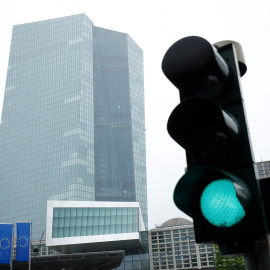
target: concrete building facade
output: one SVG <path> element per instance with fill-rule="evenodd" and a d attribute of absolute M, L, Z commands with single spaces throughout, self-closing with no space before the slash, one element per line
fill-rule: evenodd
<path fill-rule="evenodd" d="M 270 177 L 270 161 L 260 161 L 262 162 L 257 162 L 256 164 L 258 175 L 260 179 L 263 178 L 265 178 Z"/>
<path fill-rule="evenodd" d="M 160 226 L 148 231 L 149 246 L 150 268 L 151 270 L 170 269 L 214 269 L 214 254 L 212 245 L 208 244 L 197 244 L 195 241 L 194 231 L 192 222 L 182 218 L 175 218 L 167 221 Z"/>

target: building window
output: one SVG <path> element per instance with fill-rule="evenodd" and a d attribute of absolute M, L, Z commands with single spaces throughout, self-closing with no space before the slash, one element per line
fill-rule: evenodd
<path fill-rule="evenodd" d="M 109 213 L 105 208 L 54 208 L 53 215 L 53 233 L 52 237 L 55 238 L 82 236 L 98 235 L 122 233 L 138 232 L 138 208 L 132 208 L 120 207 L 118 208 L 111 208 L 109 212 L 112 214 L 108 215 L 105 213 Z"/>

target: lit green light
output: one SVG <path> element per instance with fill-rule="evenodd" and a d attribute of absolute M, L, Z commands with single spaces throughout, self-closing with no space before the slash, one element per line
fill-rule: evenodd
<path fill-rule="evenodd" d="M 209 222 L 215 226 L 220 227 L 230 227 L 240 222 L 246 214 L 241 204 L 236 195 L 236 192 L 233 183 L 227 179 L 220 179 L 210 183 L 205 189 L 202 194 L 200 203 L 202 212 L 204 216 Z"/>

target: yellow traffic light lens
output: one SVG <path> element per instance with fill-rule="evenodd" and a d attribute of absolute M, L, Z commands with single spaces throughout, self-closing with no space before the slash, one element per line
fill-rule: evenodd
<path fill-rule="evenodd" d="M 241 203 L 237 197 L 235 189 L 233 184 L 230 180 L 226 179 L 220 179 L 212 182 L 205 188 L 202 194 L 200 202 L 202 212 L 205 218 L 213 225 L 219 227 L 231 227 L 237 224 L 243 219 L 246 214 Z"/>

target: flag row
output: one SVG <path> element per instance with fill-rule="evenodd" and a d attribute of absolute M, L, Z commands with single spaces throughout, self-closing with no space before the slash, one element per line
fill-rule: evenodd
<path fill-rule="evenodd" d="M 29 261 L 31 254 L 31 222 L 17 222 L 16 225 L 16 261 Z M 13 246 L 14 224 L 0 224 L 0 264 L 12 264 Z"/>

